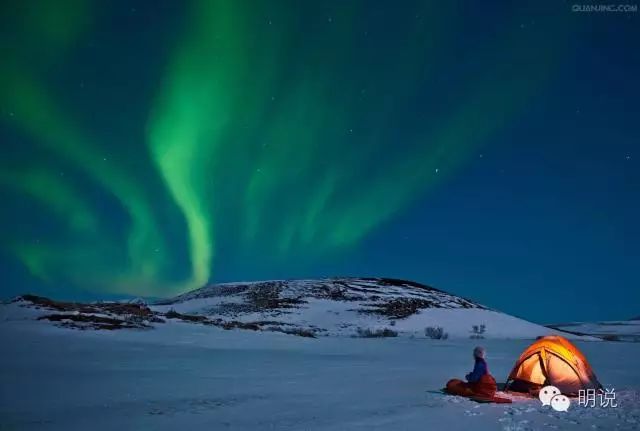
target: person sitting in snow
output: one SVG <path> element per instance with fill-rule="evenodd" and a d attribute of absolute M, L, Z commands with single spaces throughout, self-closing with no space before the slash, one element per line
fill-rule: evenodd
<path fill-rule="evenodd" d="M 484 375 L 488 374 L 488 369 L 487 364 L 485 358 L 485 349 L 480 346 L 476 346 L 473 351 L 473 355 L 475 362 L 473 371 L 469 373 L 465 376 L 466 380 L 470 383 L 475 383 L 479 381 Z"/>
<path fill-rule="evenodd" d="M 483 347 L 479 346 L 473 349 L 473 356 L 475 361 L 474 370 L 465 376 L 467 382 L 457 379 L 453 379 L 448 382 L 446 386 L 446 391 L 452 394 L 473 397 L 481 397 L 490 398 L 494 397 L 497 390 L 497 385 L 495 380 L 489 372 L 485 357 L 486 353 Z"/>

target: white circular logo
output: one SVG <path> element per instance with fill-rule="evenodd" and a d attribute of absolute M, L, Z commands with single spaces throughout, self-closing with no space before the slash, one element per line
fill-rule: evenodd
<path fill-rule="evenodd" d="M 552 398 L 550 403 L 552 408 L 556 411 L 560 412 L 561 411 L 567 411 L 570 405 L 570 400 L 567 396 L 560 394 L 561 395 L 557 395 Z"/>
<path fill-rule="evenodd" d="M 542 388 L 539 393 L 539 398 L 543 405 L 543 406 L 550 405 L 551 401 L 554 396 L 559 395 L 562 393 L 560 391 L 557 387 L 549 385 Z"/>

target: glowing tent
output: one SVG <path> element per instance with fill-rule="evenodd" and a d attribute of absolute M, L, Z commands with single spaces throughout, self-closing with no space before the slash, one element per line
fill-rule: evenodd
<path fill-rule="evenodd" d="M 580 389 L 601 389 L 602 387 L 585 357 L 577 348 L 565 338 L 560 336 L 546 336 L 538 339 L 521 354 L 508 378 L 505 389 L 518 392 L 536 393 L 541 388 L 547 385 L 555 385 L 564 395 L 577 395 Z"/>

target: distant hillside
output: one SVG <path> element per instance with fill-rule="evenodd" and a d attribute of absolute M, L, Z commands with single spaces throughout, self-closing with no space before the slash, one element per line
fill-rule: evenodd
<path fill-rule="evenodd" d="M 157 312 L 174 312 L 211 318 L 258 324 L 262 327 L 302 329 L 320 335 L 356 335 L 364 330 L 381 331 L 386 328 L 401 335 L 425 336 L 425 329 L 440 327 L 442 331 L 452 337 L 505 338 L 533 338 L 557 331 L 493 310 L 471 300 L 457 296 L 429 286 L 409 281 L 384 278 L 331 278 L 311 280 L 279 280 L 255 282 L 213 284 L 173 298 L 156 302 L 150 307 Z"/>
<path fill-rule="evenodd" d="M 144 330 L 161 329 L 164 325 L 193 324 L 220 328 L 278 332 L 307 337 L 333 336 L 388 337 L 402 336 L 436 338 L 513 338 L 532 339 L 542 335 L 561 333 L 558 329 L 551 329 L 488 308 L 478 303 L 423 284 L 402 280 L 383 278 L 332 278 L 309 280 L 283 280 L 214 284 L 171 298 L 156 301 L 149 305 L 141 300 L 125 301 L 65 302 L 26 294 L 0 307 L 0 320 L 37 320 L 68 328 L 87 330 Z M 580 333 L 570 330 L 575 334 L 562 332 L 572 338 L 581 338 Z"/>
<path fill-rule="evenodd" d="M 605 340 L 612 341 L 640 342 L 640 317 L 628 320 L 616 321 L 590 322 L 572 322 L 547 325 L 550 328 L 572 333 L 576 335 L 585 335 L 597 337 Z"/>

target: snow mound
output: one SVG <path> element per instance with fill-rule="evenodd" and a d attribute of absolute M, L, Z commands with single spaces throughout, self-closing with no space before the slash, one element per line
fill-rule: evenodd
<path fill-rule="evenodd" d="M 479 338 L 500 338 L 529 339 L 551 334 L 571 335 L 492 310 L 476 302 L 415 282 L 385 278 L 332 278 L 313 280 L 280 280 L 252 282 L 213 284 L 169 299 L 156 302 L 150 308 L 159 313 L 173 312 L 246 323 L 254 323 L 265 329 L 294 328 L 313 332 L 318 335 L 361 336 L 365 334 L 398 335 L 426 337 L 426 328 L 442 328 L 442 332 L 450 337 Z"/>

